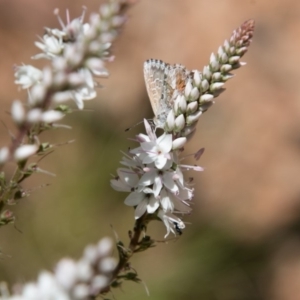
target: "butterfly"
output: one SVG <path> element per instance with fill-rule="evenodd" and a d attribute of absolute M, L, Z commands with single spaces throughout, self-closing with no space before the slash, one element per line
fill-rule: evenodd
<path fill-rule="evenodd" d="M 186 82 L 191 72 L 186 69 L 183 65 L 177 64 L 172 65 L 164 62 L 161 60 L 150 59 L 144 62 L 144 77 L 147 90 L 151 105 L 155 116 L 154 121 L 155 125 L 159 128 L 163 128 L 167 118 L 168 114 L 172 108 L 175 100 L 178 94 L 183 93 L 185 88 Z"/>

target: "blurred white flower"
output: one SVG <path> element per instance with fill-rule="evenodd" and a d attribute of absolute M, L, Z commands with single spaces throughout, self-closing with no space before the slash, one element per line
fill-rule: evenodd
<path fill-rule="evenodd" d="M 16 77 L 15 83 L 19 85 L 24 89 L 28 89 L 29 88 L 35 84 L 40 83 L 41 80 L 43 76 L 43 72 L 40 70 L 30 65 L 22 65 L 24 66 L 20 66 L 16 67 L 15 77 Z"/>
<path fill-rule="evenodd" d="M 18 124 L 22 124 L 24 122 L 25 118 L 25 110 L 22 103 L 19 100 L 15 100 L 12 105 L 11 111 L 12 117 L 15 123 Z"/>
<path fill-rule="evenodd" d="M 20 161 L 28 158 L 34 154 L 35 154 L 38 149 L 38 146 L 36 145 L 23 145 L 21 146 L 15 150 L 14 155 L 14 157 L 16 161 Z"/>

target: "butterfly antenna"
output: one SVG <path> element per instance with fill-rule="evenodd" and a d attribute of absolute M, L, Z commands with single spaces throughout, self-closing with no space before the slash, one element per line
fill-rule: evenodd
<path fill-rule="evenodd" d="M 127 132 L 131 130 L 142 123 L 144 122 L 142 121 L 139 122 L 132 126 L 126 129 L 125 128 L 125 132 Z"/>

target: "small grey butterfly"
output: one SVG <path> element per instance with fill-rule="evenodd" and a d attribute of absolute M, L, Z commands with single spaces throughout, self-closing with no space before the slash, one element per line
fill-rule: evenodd
<path fill-rule="evenodd" d="M 187 79 L 190 73 L 183 65 L 177 64 L 172 65 L 164 62 L 160 60 L 150 59 L 144 62 L 144 77 L 148 94 L 153 111 L 155 116 L 154 120 L 156 127 L 163 128 L 168 114 L 172 108 L 175 97 L 180 93 L 184 92 L 185 87 Z"/>

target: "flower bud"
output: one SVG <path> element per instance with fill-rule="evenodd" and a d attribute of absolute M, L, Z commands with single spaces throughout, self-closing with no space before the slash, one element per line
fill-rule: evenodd
<path fill-rule="evenodd" d="M 59 284 L 65 288 L 67 290 L 72 288 L 75 283 L 77 279 L 76 268 L 76 264 L 73 260 L 68 258 L 64 258 L 58 262 L 55 272 L 55 277 Z"/>
<path fill-rule="evenodd" d="M 222 75 L 222 81 L 225 82 L 230 79 L 234 77 L 236 75 L 230 74 L 225 74 L 227 75 Z"/>
<path fill-rule="evenodd" d="M 222 76 L 220 72 L 215 72 L 214 74 L 213 72 L 212 79 L 214 82 L 219 81 L 223 80 L 222 79 Z"/>
<path fill-rule="evenodd" d="M 244 55 L 247 51 L 248 50 L 247 47 L 244 47 L 240 48 L 236 50 L 236 54 L 240 56 L 240 57 Z"/>
<path fill-rule="evenodd" d="M 226 73 L 232 70 L 232 66 L 229 64 L 225 64 L 223 65 L 222 65 L 220 70 L 221 70 L 222 73 Z"/>
<path fill-rule="evenodd" d="M 194 87 L 191 92 L 190 97 L 190 101 L 194 101 L 198 99 L 200 94 L 199 89 L 196 87 Z"/>
<path fill-rule="evenodd" d="M 228 41 L 229 40 L 225 40 L 223 45 L 224 47 L 225 52 L 228 52 L 230 47 L 230 45 Z"/>
<path fill-rule="evenodd" d="M 187 117 L 186 122 L 189 126 L 190 125 L 194 123 L 197 122 L 202 114 L 202 111 L 199 111 L 195 112 L 195 113 L 188 116 Z"/>
<path fill-rule="evenodd" d="M 61 112 L 53 110 L 49 110 L 51 111 L 44 112 L 41 117 L 41 121 L 45 122 L 46 123 L 51 123 L 56 122 L 62 119 L 65 115 Z"/>
<path fill-rule="evenodd" d="M 195 132 L 196 126 L 196 124 L 191 124 L 193 125 L 186 126 L 182 132 L 182 135 L 188 138 L 189 140 Z"/>
<path fill-rule="evenodd" d="M 175 130 L 176 132 L 180 132 L 185 126 L 185 119 L 183 114 L 179 115 L 175 120 Z"/>
<path fill-rule="evenodd" d="M 211 71 L 215 72 L 220 69 L 219 68 L 220 65 L 215 55 L 212 52 L 210 59 L 210 67 Z"/>
<path fill-rule="evenodd" d="M 214 97 L 212 94 L 205 94 L 201 96 L 200 97 L 200 104 L 204 103 L 211 102 Z"/>
<path fill-rule="evenodd" d="M 181 149 L 185 144 L 187 140 L 186 137 L 182 137 L 175 139 L 172 143 L 172 149 L 174 150 Z"/>
<path fill-rule="evenodd" d="M 102 238 L 99 242 L 97 246 L 99 258 L 100 257 L 108 256 L 111 252 L 113 248 L 113 243 L 111 239 L 107 237 L 106 238 Z"/>
<path fill-rule="evenodd" d="M 186 111 L 187 104 L 186 100 L 184 96 L 181 96 L 179 99 L 178 106 L 178 110 L 179 108 L 180 113 L 185 113 Z"/>
<path fill-rule="evenodd" d="M 222 56 L 225 51 L 224 50 L 222 46 L 221 45 L 218 49 L 217 53 L 219 58 Z"/>
<path fill-rule="evenodd" d="M 198 88 L 201 83 L 202 75 L 198 70 L 194 70 L 196 71 L 193 71 L 193 77 L 194 83 Z"/>
<path fill-rule="evenodd" d="M 25 110 L 22 104 L 19 100 L 15 100 L 12 105 L 11 111 L 12 117 L 15 122 L 15 123 L 19 125 L 23 123 L 25 118 Z"/>
<path fill-rule="evenodd" d="M 200 89 L 202 93 L 207 91 L 209 88 L 209 84 L 207 80 L 205 79 L 203 80 L 202 80 L 201 84 Z"/>
<path fill-rule="evenodd" d="M 23 145 L 21 146 L 15 150 L 14 155 L 14 157 L 16 161 L 20 161 L 26 159 L 34 154 L 35 154 L 38 149 L 38 146 L 34 145 Z"/>
<path fill-rule="evenodd" d="M 36 108 L 34 109 L 30 109 L 32 110 L 28 111 L 26 119 L 27 119 L 27 121 L 34 124 L 35 123 L 37 123 L 41 121 L 42 113 L 41 109 Z"/>
<path fill-rule="evenodd" d="M 46 90 L 44 86 L 40 84 L 37 84 L 32 87 L 29 99 L 29 104 L 32 106 L 34 106 L 41 103 L 44 99 L 46 94 Z"/>
<path fill-rule="evenodd" d="M 188 115 L 194 113 L 198 108 L 198 102 L 196 101 L 192 101 L 194 102 L 190 102 L 187 106 L 187 113 Z"/>
<path fill-rule="evenodd" d="M 173 131 L 173 130 L 175 126 L 175 118 L 173 110 L 169 110 L 171 111 L 169 112 L 166 120 L 166 126 L 169 131 Z"/>
<path fill-rule="evenodd" d="M 188 98 L 190 94 L 192 89 L 192 85 L 190 81 L 188 81 L 185 88 L 185 96 Z"/>
<path fill-rule="evenodd" d="M 224 85 L 224 83 L 222 82 L 216 82 L 210 85 L 210 91 L 214 92 L 217 91 L 221 90 Z"/>
<path fill-rule="evenodd" d="M 78 283 L 73 287 L 72 294 L 74 295 L 75 299 L 88 299 L 89 294 L 90 296 L 89 286 L 86 284 L 82 283 Z"/>
<path fill-rule="evenodd" d="M 228 57 L 226 53 L 223 53 L 220 57 L 220 63 L 223 64 L 227 63 L 228 61 Z"/>
<path fill-rule="evenodd" d="M 106 257 L 101 260 L 100 259 L 99 267 L 99 271 L 102 272 L 107 273 L 111 272 L 116 268 L 117 264 L 117 262 L 115 258 L 113 257 Z"/>
<path fill-rule="evenodd" d="M 2 164 L 6 162 L 9 158 L 9 149 L 8 147 L 4 147 L 0 149 L 0 164 Z"/>
<path fill-rule="evenodd" d="M 212 75 L 212 73 L 210 69 L 209 70 L 209 66 L 205 66 L 203 69 L 203 77 L 208 80 L 210 80 L 210 79 Z"/>
<path fill-rule="evenodd" d="M 229 62 L 232 66 L 233 65 L 239 62 L 240 56 L 233 56 L 229 58 Z"/>
<path fill-rule="evenodd" d="M 228 52 L 229 55 L 234 55 L 237 47 L 237 45 L 235 46 L 231 46 Z"/>
<path fill-rule="evenodd" d="M 91 283 L 91 290 L 92 294 L 98 294 L 101 290 L 102 289 L 106 287 L 109 283 L 109 278 L 108 280 L 107 276 L 102 275 L 98 275 L 94 277 Z"/>

